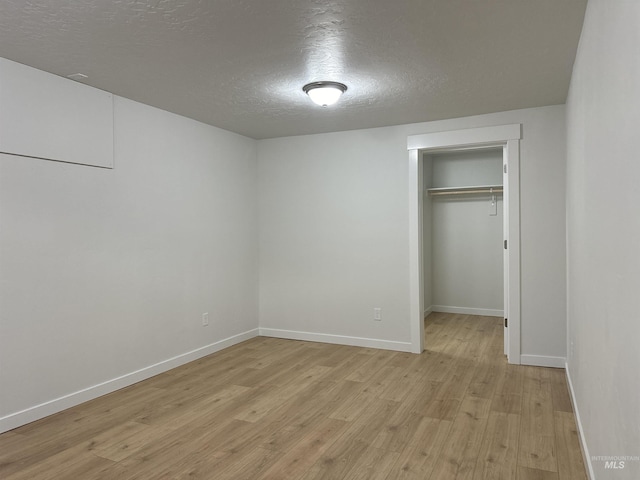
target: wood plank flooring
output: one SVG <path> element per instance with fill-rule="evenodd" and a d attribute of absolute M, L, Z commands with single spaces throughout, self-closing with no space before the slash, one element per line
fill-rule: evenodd
<path fill-rule="evenodd" d="M 344 479 L 362 480 L 533 479 L 587 479 L 584 468 L 563 370 L 508 365 L 502 353 L 502 326 L 500 318 L 431 313 L 426 322 L 426 350 L 423 355 L 259 337 L 106 396 L 0 435 L 0 478 L 7 480 L 178 479 L 291 480 Z"/>

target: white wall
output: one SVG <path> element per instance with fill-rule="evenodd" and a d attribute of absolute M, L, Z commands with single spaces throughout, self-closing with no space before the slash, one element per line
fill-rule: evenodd
<path fill-rule="evenodd" d="M 521 160 L 522 354 L 564 357 L 566 349 L 565 298 L 565 129 L 564 106 L 552 106 L 435 122 L 335 133 L 264 140 L 259 142 L 260 258 L 260 331 L 278 330 L 280 335 L 298 331 L 342 336 L 336 340 L 370 339 L 379 346 L 406 346 L 410 343 L 409 295 L 408 157 L 406 145 L 407 135 L 522 122 Z M 373 321 L 373 307 L 383 308 L 382 322 Z"/>
<path fill-rule="evenodd" d="M 567 191 L 568 313 L 569 371 L 580 421 L 589 456 L 640 456 L 640 348 L 640 310 L 638 300 L 640 289 L 640 166 L 638 151 L 638 128 L 640 121 L 640 3 L 634 0 L 589 0 L 567 104 L 568 162 Z M 596 479 L 640 479 L 640 461 L 627 461 L 623 469 L 605 469 L 605 461 L 594 459 L 590 464 Z"/>
<path fill-rule="evenodd" d="M 276 139 L 259 142 L 260 265 L 260 330 L 272 329 L 317 333 L 398 342 L 397 348 L 408 347 L 408 318 L 407 195 L 401 188 L 406 185 L 406 161 L 397 162 L 398 158 L 407 157 L 402 138 L 388 130 L 382 129 Z M 382 308 L 382 322 L 373 322 L 373 307 Z"/>
<path fill-rule="evenodd" d="M 7 429 L 210 352 L 229 343 L 215 343 L 242 333 L 257 334 L 258 321 L 256 141 L 134 102 L 115 97 L 115 168 L 111 170 L 0 154 L 0 278 L 2 293 L 0 329 L 0 427 Z M 209 312 L 210 326 L 201 326 L 201 313 Z M 170 359 L 174 360 L 132 375 L 128 374 Z"/>
<path fill-rule="evenodd" d="M 433 155 L 431 179 L 430 185 L 435 188 L 448 187 L 494 185 L 503 185 L 503 179 L 503 149 L 484 149 Z"/>

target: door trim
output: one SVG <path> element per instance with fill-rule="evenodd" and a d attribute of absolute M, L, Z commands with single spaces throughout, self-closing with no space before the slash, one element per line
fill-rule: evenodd
<path fill-rule="evenodd" d="M 423 178 L 421 157 L 424 152 L 451 151 L 489 147 L 502 147 L 506 158 L 509 188 L 504 200 L 507 206 L 509 230 L 504 237 L 508 239 L 509 273 L 508 285 L 509 313 L 508 344 L 507 356 L 509 363 L 520 364 L 520 298 L 521 294 L 520 277 L 520 232 L 519 143 L 522 136 L 522 124 L 505 125 L 413 135 L 408 137 L 407 142 L 409 165 L 409 234 L 410 238 L 409 251 L 409 269 L 411 336 L 412 352 L 421 353 L 424 349 L 424 297 L 423 293 L 424 277 L 422 257 L 422 203 Z"/>

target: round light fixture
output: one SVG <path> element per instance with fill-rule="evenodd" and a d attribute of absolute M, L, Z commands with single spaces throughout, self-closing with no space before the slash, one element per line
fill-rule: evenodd
<path fill-rule="evenodd" d="M 343 93 L 347 90 L 347 86 L 339 82 L 327 81 L 321 81 L 317 82 L 314 82 L 307 84 L 303 87 L 303 91 L 310 97 L 313 102 L 320 106 L 326 107 L 335 104 L 339 99 Z"/>

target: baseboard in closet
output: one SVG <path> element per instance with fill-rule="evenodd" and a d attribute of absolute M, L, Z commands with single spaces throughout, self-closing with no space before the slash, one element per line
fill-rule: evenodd
<path fill-rule="evenodd" d="M 438 305 L 434 305 L 430 307 L 433 312 L 460 314 L 468 315 L 491 316 L 502 317 L 504 314 L 503 310 L 491 309 L 476 308 L 462 307 L 450 306 Z"/>
<path fill-rule="evenodd" d="M 565 357 L 544 356 L 538 355 L 520 355 L 520 363 L 524 365 L 545 367 L 560 368 L 565 368 L 566 361 Z"/>

